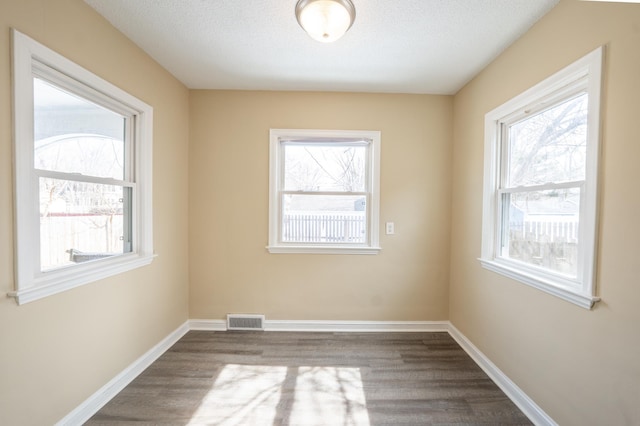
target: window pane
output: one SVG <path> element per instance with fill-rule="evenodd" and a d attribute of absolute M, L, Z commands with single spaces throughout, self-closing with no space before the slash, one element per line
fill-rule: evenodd
<path fill-rule="evenodd" d="M 367 147 L 363 145 L 346 145 L 329 146 L 325 144 L 296 144 L 284 144 L 284 159 L 285 165 L 284 190 L 297 191 L 363 192 L 367 189 L 365 185 L 366 177 L 366 153 Z"/>
<path fill-rule="evenodd" d="M 588 97 L 585 93 L 532 116 L 509 127 L 508 164 L 508 173 L 507 186 L 511 187 L 584 180 L 585 176 L 586 143 L 587 131 L 587 113 Z"/>
<path fill-rule="evenodd" d="M 306 195 L 290 194 L 283 197 L 281 236 L 283 242 L 328 243 L 339 243 L 358 244 L 367 242 L 367 229 L 366 198 L 361 196 L 348 196 Z"/>
<path fill-rule="evenodd" d="M 40 178 L 40 224 L 41 270 L 46 270 L 66 265 L 98 259 L 131 251 L 130 231 L 131 217 L 130 201 L 131 197 L 131 188 L 116 186 L 46 178 Z"/>
<path fill-rule="evenodd" d="M 570 189 L 535 191 L 507 194 L 503 194 L 503 229 L 502 256 L 521 261 L 546 269 L 575 277 L 577 273 L 578 242 L 580 191 L 579 187 Z"/>
<path fill-rule="evenodd" d="M 80 174 L 124 180 L 125 176 L 124 162 L 125 148 L 124 144 L 125 128 L 125 120 L 122 116 L 79 97 L 70 94 L 38 78 L 34 78 L 34 136 L 35 140 L 34 159 L 34 166 L 39 169 Z"/>

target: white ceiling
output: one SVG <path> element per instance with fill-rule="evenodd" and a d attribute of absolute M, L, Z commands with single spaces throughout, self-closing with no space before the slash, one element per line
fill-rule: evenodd
<path fill-rule="evenodd" d="M 195 89 L 297 90 L 449 94 L 455 93 L 553 7 L 559 0 L 352 0 L 356 8 L 356 20 L 349 32 L 337 42 L 327 44 L 314 41 L 299 27 L 294 14 L 295 0 L 84 0 L 187 86 Z"/>

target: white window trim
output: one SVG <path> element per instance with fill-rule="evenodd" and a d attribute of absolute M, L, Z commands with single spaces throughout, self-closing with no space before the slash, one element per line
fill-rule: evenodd
<path fill-rule="evenodd" d="M 600 115 L 602 75 L 604 47 L 600 47 L 533 87 L 485 115 L 485 137 L 482 247 L 480 262 L 484 268 L 506 276 L 585 308 L 590 309 L 600 298 L 596 296 L 596 268 L 598 204 L 598 161 L 600 149 Z M 587 78 L 587 91 L 589 98 L 585 189 L 580 208 L 580 247 L 577 280 L 564 279 L 559 274 L 549 273 L 516 261 L 497 257 L 500 231 L 498 221 L 498 181 L 500 173 L 500 126 L 513 114 L 534 107 L 546 98 L 572 86 L 576 81 Z"/>
<path fill-rule="evenodd" d="M 370 255 L 379 253 L 381 249 L 379 245 L 380 174 L 380 149 L 381 133 L 377 131 L 331 130 L 281 129 L 270 129 L 270 165 L 269 188 L 269 243 L 267 248 L 270 253 L 304 253 L 327 254 L 363 254 Z M 371 140 L 370 158 L 368 162 L 368 175 L 371 198 L 369 202 L 369 221 L 368 225 L 369 243 L 365 245 L 351 245 L 293 244 L 280 242 L 278 237 L 280 224 L 279 191 L 283 177 L 280 172 L 282 167 L 281 148 L 281 142 L 283 138 L 287 139 L 296 138 L 361 138 Z"/>
<path fill-rule="evenodd" d="M 16 30 L 12 28 L 12 39 L 14 131 L 14 154 L 15 196 L 14 200 L 15 244 L 15 291 L 9 293 L 20 305 L 149 264 L 153 260 L 152 187 L 152 139 L 153 111 L 152 107 Z M 133 202 L 132 221 L 133 225 L 134 252 L 45 272 L 41 272 L 34 253 L 39 253 L 39 228 L 38 187 L 34 172 L 33 147 L 34 132 L 33 127 L 33 71 L 41 63 L 96 91 L 102 99 L 111 98 L 133 111 L 137 122 L 134 138 L 134 171 L 133 180 L 137 188 Z"/>

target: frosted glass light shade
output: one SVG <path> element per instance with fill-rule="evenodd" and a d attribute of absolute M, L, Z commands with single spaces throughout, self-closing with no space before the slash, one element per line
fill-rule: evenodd
<path fill-rule="evenodd" d="M 321 42 L 332 42 L 342 37 L 351 26 L 355 19 L 355 8 L 350 0 L 299 0 L 296 6 L 296 16 L 299 23 L 304 30 L 314 39 Z"/>

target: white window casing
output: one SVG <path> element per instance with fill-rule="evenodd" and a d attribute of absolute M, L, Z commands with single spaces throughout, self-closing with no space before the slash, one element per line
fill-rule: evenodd
<path fill-rule="evenodd" d="M 596 295 L 596 261 L 598 222 L 598 164 L 600 148 L 600 105 L 604 48 L 600 47 L 533 87 L 485 115 L 485 127 L 482 249 L 479 261 L 484 268 L 506 276 L 588 309 L 600 300 Z M 505 186 L 505 175 L 507 171 L 507 129 L 514 123 L 526 120 L 527 116 L 576 97 L 580 92 L 588 95 L 585 167 L 585 176 L 583 180 L 564 182 L 546 182 L 529 186 Z M 513 194 L 563 190 L 573 189 L 579 193 L 579 221 L 577 239 L 577 274 L 571 276 L 516 260 L 504 255 L 503 246 L 506 218 L 501 217 L 508 207 L 501 203 Z"/>
<path fill-rule="evenodd" d="M 358 254 L 376 254 L 380 251 L 379 242 L 379 219 L 380 145 L 380 131 L 282 129 L 270 129 L 269 220 L 269 240 L 267 248 L 270 253 Z M 331 148 L 356 146 L 365 151 L 364 170 L 360 170 L 364 180 L 362 188 L 353 192 L 348 192 L 325 190 L 285 190 L 285 147 L 295 145 L 304 146 L 324 145 Z M 362 238 L 332 243 L 326 235 L 322 240 L 310 237 L 305 241 L 284 239 L 283 222 L 284 200 L 297 196 L 310 198 L 315 196 L 338 197 L 345 196 L 358 197 L 363 200 L 364 209 L 362 222 L 366 222 L 366 230 L 361 230 L 365 234 Z M 313 225 L 317 229 L 328 225 L 317 222 Z M 313 217 L 306 217 L 307 223 L 313 223 Z"/>
<path fill-rule="evenodd" d="M 14 159 L 15 193 L 14 197 L 15 245 L 15 291 L 8 293 L 20 304 L 29 302 L 151 263 L 153 258 L 152 185 L 152 141 L 153 111 L 152 107 L 25 35 L 14 29 L 12 35 L 14 142 Z M 128 232 L 131 243 L 124 253 L 86 262 L 43 270 L 40 263 L 41 244 L 40 233 L 39 178 L 66 179 L 70 177 L 71 181 L 105 185 L 114 185 L 130 191 L 130 222 Z M 123 167 L 124 175 L 123 179 L 103 178 L 83 174 L 36 170 L 34 163 L 34 78 L 43 79 L 70 94 L 124 116 L 127 144 L 124 149 L 128 160 Z"/>

